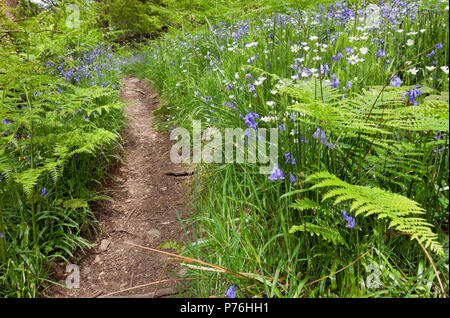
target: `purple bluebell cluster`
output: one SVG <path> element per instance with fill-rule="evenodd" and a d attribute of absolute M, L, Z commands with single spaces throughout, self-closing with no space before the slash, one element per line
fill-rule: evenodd
<path fill-rule="evenodd" d="M 397 87 L 397 88 L 401 86 L 402 82 L 402 80 L 398 77 L 394 75 L 395 76 L 392 76 L 390 83 L 391 86 Z"/>
<path fill-rule="evenodd" d="M 57 74 L 68 82 L 77 85 L 81 85 L 86 82 L 90 87 L 95 85 L 103 87 L 113 85 L 106 77 L 113 72 L 118 71 L 118 66 L 114 62 L 112 50 L 112 46 L 101 43 L 94 48 L 89 50 L 89 48 L 77 55 L 73 55 L 68 48 L 66 57 L 58 56 L 58 63 L 48 62 L 44 65 L 54 70 L 52 74 Z"/>
<path fill-rule="evenodd" d="M 354 217 L 352 215 L 352 213 L 351 213 L 348 215 L 346 210 L 344 208 L 342 211 L 342 220 L 347 222 L 345 226 L 348 228 L 351 228 L 356 229 L 356 224 L 355 226 L 356 221 Z"/>
<path fill-rule="evenodd" d="M 286 160 L 285 163 L 288 164 L 296 165 L 296 159 L 292 153 L 287 153 L 284 155 Z"/>
<path fill-rule="evenodd" d="M 257 130 L 257 125 L 259 124 L 255 121 L 258 119 L 259 115 L 253 112 L 249 111 L 244 118 L 244 121 L 246 125 L 248 128 L 252 128 L 256 130 Z"/>
<path fill-rule="evenodd" d="M 41 192 L 40 196 L 43 197 L 47 196 L 48 193 L 46 187 L 44 187 Z"/>
<path fill-rule="evenodd" d="M 415 106 L 417 106 L 420 104 L 415 100 L 423 93 L 417 89 L 421 87 L 422 86 L 418 86 L 414 88 L 413 88 L 409 91 L 403 94 L 408 97 L 408 102 Z"/>
<path fill-rule="evenodd" d="M 444 140 L 447 135 L 447 134 L 438 130 L 437 133 L 437 135 L 432 139 L 435 141 Z M 435 153 L 439 153 L 438 152 L 443 150 L 444 149 L 444 145 L 442 145 L 432 151 Z"/>
<path fill-rule="evenodd" d="M 314 131 L 313 138 L 314 138 L 324 145 L 331 149 L 335 149 L 336 147 L 336 145 L 329 142 L 328 143 L 328 138 L 326 135 L 325 131 L 319 127 L 315 132 Z"/>
<path fill-rule="evenodd" d="M 272 171 L 271 172 L 268 178 L 269 180 L 273 181 L 280 180 L 284 180 L 284 174 L 283 170 L 279 169 L 278 165 L 276 164 L 275 164 Z"/>
<path fill-rule="evenodd" d="M 236 298 L 236 289 L 237 285 L 235 284 L 231 286 L 230 286 L 226 292 L 225 293 L 226 298 Z"/>

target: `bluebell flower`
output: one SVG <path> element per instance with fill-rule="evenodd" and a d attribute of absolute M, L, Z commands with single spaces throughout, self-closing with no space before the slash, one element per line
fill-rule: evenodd
<path fill-rule="evenodd" d="M 226 298 L 236 298 L 236 287 L 237 285 L 235 284 L 231 286 L 225 293 Z"/>
<path fill-rule="evenodd" d="M 437 136 L 433 138 L 436 142 L 437 141 L 441 139 L 444 139 L 446 135 L 446 133 L 444 133 L 438 130 L 437 132 Z"/>
<path fill-rule="evenodd" d="M 394 75 L 395 76 L 392 76 L 390 83 L 391 86 L 397 87 L 397 88 L 401 86 L 402 82 L 402 80 L 398 77 Z"/>
<path fill-rule="evenodd" d="M 313 139 L 314 138 L 318 140 L 323 144 L 327 142 L 327 137 L 325 132 L 326 131 L 322 130 L 319 126 L 313 135 Z"/>
<path fill-rule="evenodd" d="M 288 164 L 291 163 L 292 165 L 296 165 L 296 159 L 293 155 L 292 153 L 287 153 L 284 155 L 286 159 L 286 162 L 284 163 Z"/>
<path fill-rule="evenodd" d="M 47 194 L 47 189 L 44 187 L 41 192 L 40 196 L 43 197 L 47 195 L 48 193 Z"/>
<path fill-rule="evenodd" d="M 438 50 L 443 48 L 443 47 L 442 43 L 438 43 L 434 46 L 436 47 L 434 48 Z"/>
<path fill-rule="evenodd" d="M 244 137 L 251 138 L 252 136 L 251 130 L 247 128 L 244 133 Z"/>
<path fill-rule="evenodd" d="M 326 146 L 332 150 L 336 148 L 336 145 L 329 142 L 328 141 L 325 131 L 323 130 L 319 127 L 313 135 L 313 138 L 318 139 L 321 144 Z"/>
<path fill-rule="evenodd" d="M 298 181 L 297 180 L 293 174 L 290 174 L 290 183 L 294 183 Z"/>
<path fill-rule="evenodd" d="M 423 93 L 419 90 L 417 89 L 421 87 L 422 86 L 418 86 L 405 93 L 403 94 L 406 96 L 408 96 L 408 102 L 411 102 L 414 106 L 418 106 L 419 105 L 415 99 L 421 95 Z"/>
<path fill-rule="evenodd" d="M 284 132 L 286 129 L 284 124 L 280 124 L 278 128 L 279 128 L 279 130 Z"/>
<path fill-rule="evenodd" d="M 345 48 L 344 49 L 347 54 L 352 54 L 353 53 L 353 49 L 349 47 L 347 47 Z"/>
<path fill-rule="evenodd" d="M 433 50 L 428 54 L 425 56 L 428 58 L 430 58 L 434 56 L 435 54 L 435 50 Z"/>
<path fill-rule="evenodd" d="M 381 49 L 377 50 L 375 53 L 376 57 L 381 58 L 386 56 L 385 50 Z"/>
<path fill-rule="evenodd" d="M 354 217 L 353 217 L 351 213 L 349 214 L 351 215 L 347 215 L 347 212 L 344 208 L 342 211 L 343 218 L 341 219 L 347 222 L 347 224 L 345 226 L 348 228 L 352 228 L 356 229 L 355 222 L 356 224 L 356 221 Z"/>
<path fill-rule="evenodd" d="M 272 181 L 279 180 L 284 180 L 284 174 L 282 170 L 278 168 L 278 166 L 279 165 L 275 164 L 271 173 L 268 178 L 268 179 Z"/>
<path fill-rule="evenodd" d="M 257 127 L 256 119 L 260 116 L 259 115 L 253 112 L 249 111 L 245 117 L 244 116 L 244 121 L 247 126 L 247 127 L 256 129 Z"/>
<path fill-rule="evenodd" d="M 320 72 L 321 76 L 326 77 L 324 76 L 328 76 L 327 75 L 330 70 L 330 68 L 328 64 L 327 63 L 325 64 L 321 64 L 320 67 Z"/>
<path fill-rule="evenodd" d="M 337 89 L 339 86 L 340 82 L 336 75 L 337 74 L 332 74 L 331 77 L 332 81 L 330 85 L 332 87 Z"/>
<path fill-rule="evenodd" d="M 351 81 L 349 80 L 347 83 L 347 88 L 350 89 L 351 89 L 352 85 L 353 85 Z"/>

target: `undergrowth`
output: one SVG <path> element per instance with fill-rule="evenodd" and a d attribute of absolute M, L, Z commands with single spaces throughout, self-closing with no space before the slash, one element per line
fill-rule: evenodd
<path fill-rule="evenodd" d="M 193 285 L 199 296 L 222 295 L 234 283 L 239 297 L 448 297 L 448 254 L 443 247 L 448 238 L 448 61 L 448 2 L 385 1 L 381 6 L 365 5 L 357 1 L 319 5 L 313 10 L 304 10 L 300 7 L 286 7 L 278 13 L 258 13 L 245 19 L 209 24 L 206 29 L 175 36 L 167 36 L 155 43 L 140 47 L 138 54 L 123 59 L 123 70 L 151 80 L 166 102 L 159 110 L 162 119 L 160 126 L 169 132 L 180 126 L 192 130 L 192 120 L 201 120 L 203 128 L 213 127 L 223 132 L 225 128 L 241 128 L 246 131 L 243 140 L 261 128 L 279 128 L 278 163 L 269 175 L 259 174 L 259 166 L 254 164 L 198 163 L 199 178 L 193 181 L 193 213 L 189 225 L 193 227 L 195 240 L 184 246 L 183 254 L 218 266 L 236 275 L 199 268 L 189 273 L 199 281 Z"/>

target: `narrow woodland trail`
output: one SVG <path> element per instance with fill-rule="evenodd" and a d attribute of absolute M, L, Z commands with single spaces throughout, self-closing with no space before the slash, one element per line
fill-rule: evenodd
<path fill-rule="evenodd" d="M 169 174 L 185 172 L 186 168 L 171 163 L 169 156 L 172 143 L 168 136 L 153 130 L 152 111 L 158 108 L 158 98 L 148 83 L 132 77 L 127 76 L 123 78 L 122 101 L 129 103 L 125 110 L 128 125 L 122 133 L 125 153 L 123 161 L 109 173 L 109 181 L 105 186 L 108 195 L 113 198 L 115 202 L 102 202 L 96 211 L 103 229 L 95 239 L 96 247 L 88 250 L 79 265 L 80 269 L 80 289 L 71 290 L 57 286 L 51 287 L 49 294 L 53 297 L 101 297 L 122 290 L 164 279 L 176 278 L 183 275 L 183 267 L 170 261 L 167 272 L 161 277 L 166 256 L 150 252 L 124 243 L 129 242 L 156 249 L 162 243 L 170 240 L 183 241 L 185 235 L 177 217 L 175 208 L 183 219 L 188 218 L 183 187 L 190 176 L 174 176 Z M 122 292 L 111 297 L 152 297 L 155 285 Z M 161 283 L 155 296 L 161 297 L 178 292 L 175 283 Z M 66 280 L 65 265 L 61 265 L 55 279 L 64 286 Z"/>

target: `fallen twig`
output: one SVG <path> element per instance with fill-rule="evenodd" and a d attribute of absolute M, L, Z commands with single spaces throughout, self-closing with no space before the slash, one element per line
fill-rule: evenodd
<path fill-rule="evenodd" d="M 314 281 L 307 284 L 307 286 L 309 286 L 322 280 L 328 278 L 332 275 L 334 275 L 344 270 L 357 262 L 366 255 L 373 249 L 371 247 L 370 249 L 360 256 L 355 260 L 349 264 L 342 268 L 332 274 L 328 275 Z"/>

